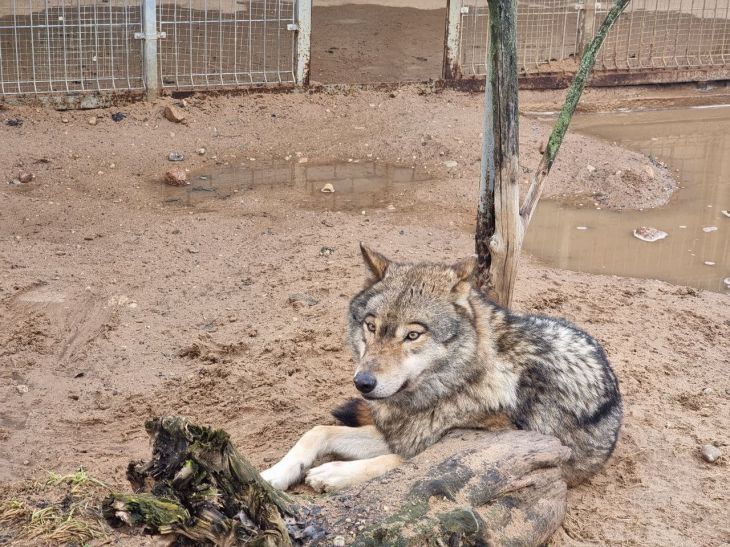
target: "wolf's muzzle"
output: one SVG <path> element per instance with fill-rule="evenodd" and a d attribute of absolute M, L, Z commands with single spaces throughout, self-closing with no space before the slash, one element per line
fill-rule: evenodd
<path fill-rule="evenodd" d="M 358 372 L 354 378 L 354 382 L 357 389 L 362 393 L 366 394 L 371 392 L 376 388 L 377 381 L 374 375 L 368 372 Z"/>

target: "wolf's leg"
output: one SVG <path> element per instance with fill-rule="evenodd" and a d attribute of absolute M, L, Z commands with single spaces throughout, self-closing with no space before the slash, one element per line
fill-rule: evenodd
<path fill-rule="evenodd" d="M 325 491 L 329 492 L 343 489 L 375 478 L 399 466 L 403 460 L 400 456 L 392 453 L 371 458 L 352 461 L 336 461 L 323 464 L 310 470 L 307 474 L 305 482 L 314 489 L 321 492 Z"/>
<path fill-rule="evenodd" d="M 285 490 L 290 486 L 301 480 L 306 472 L 310 469 L 314 461 L 321 457 L 328 455 L 334 455 L 343 459 L 364 459 L 389 454 L 390 450 L 383 437 L 373 425 L 360 427 L 332 426 L 316 426 L 306 433 L 284 457 L 281 461 L 261 473 L 262 477 L 277 489 Z"/>

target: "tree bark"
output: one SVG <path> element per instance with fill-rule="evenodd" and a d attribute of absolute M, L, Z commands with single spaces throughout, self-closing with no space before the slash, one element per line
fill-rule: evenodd
<path fill-rule="evenodd" d="M 519 125 L 516 31 L 516 0 L 489 0 L 490 26 L 489 74 L 485 94 L 485 118 L 483 132 L 482 169 L 480 181 L 480 199 L 477 218 L 476 235 L 476 249 L 478 260 L 477 285 L 500 304 L 510 306 L 522 236 L 522 225 L 519 221 Z"/>
<path fill-rule="evenodd" d="M 616 0 L 594 37 L 586 47 L 560 113 L 552 131 L 540 163 L 533 177 L 522 207 L 519 207 L 519 180 L 517 80 L 516 21 L 516 0 L 490 0 L 490 58 L 489 79 L 485 92 L 485 113 L 480 194 L 475 241 L 478 260 L 477 283 L 490 297 L 503 306 L 511 305 L 518 263 L 525 233 L 534 212 L 548 174 L 555 160 L 589 76 L 595 64 L 597 54 L 608 32 L 628 4 L 630 0 Z"/>
<path fill-rule="evenodd" d="M 180 418 L 170 417 L 148 421 L 147 428 L 154 440 L 153 457 L 150 463 L 131 462 L 127 474 L 135 488 L 144 492 L 132 494 L 114 493 L 104 501 L 103 514 L 114 525 L 140 527 L 153 534 L 171 534 L 203 544 L 226 545 L 328 545 L 339 535 L 350 545 L 365 546 L 388 545 L 419 546 L 507 544 L 540 545 L 546 543 L 565 517 L 566 487 L 559 468 L 571 452 L 556 439 L 525 431 L 457 431 L 386 476 L 335 495 L 316 498 L 316 505 L 297 502 L 271 488 L 233 447 L 224 432 L 195 426 Z"/>

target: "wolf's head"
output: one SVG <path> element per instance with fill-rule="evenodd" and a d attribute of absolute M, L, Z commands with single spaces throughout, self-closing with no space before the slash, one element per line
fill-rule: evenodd
<path fill-rule="evenodd" d="M 351 300 L 349 312 L 349 340 L 356 360 L 355 386 L 367 398 L 420 406 L 432 404 L 433 400 L 469 380 L 463 366 L 475 360 L 477 340 L 474 324 L 474 311 L 469 301 L 472 290 L 471 278 L 476 263 L 474 258 L 464 259 L 452 265 L 434 264 L 408 264 L 393 262 L 361 244 L 364 260 L 372 275 L 365 289 Z"/>

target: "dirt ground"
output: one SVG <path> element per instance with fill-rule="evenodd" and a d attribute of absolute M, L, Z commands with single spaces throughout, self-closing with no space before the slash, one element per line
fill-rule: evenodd
<path fill-rule="evenodd" d="M 395 92 L 299 93 L 192 98 L 183 108 L 188 124 L 173 124 L 160 115 L 166 100 L 92 112 L 56 112 L 26 106 L 0 110 L 0 172 L 8 181 L 23 171 L 35 174 L 33 182 L 0 188 L 0 479 L 10 491 L 47 470 L 70 471 L 82 465 L 100 479 L 122 486 L 128 460 L 148 457 L 149 445 L 141 424 L 147 416 L 174 413 L 226 429 L 255 466 L 269 466 L 311 425 L 330 422 L 329 409 L 354 393 L 351 381 L 353 365 L 343 343 L 347 300 L 361 285 L 364 273 L 356 244 L 362 240 L 400 260 L 451 260 L 473 252 L 472 226 L 477 195 L 481 96 L 411 85 Z M 548 268 L 525 256 L 518 277 L 515 306 L 518 310 L 567 317 L 602 340 L 621 382 L 627 416 L 619 446 L 604 472 L 569 493 L 569 512 L 556 544 L 721 545 L 730 541 L 728 451 L 730 423 L 730 310 L 726 296 L 653 281 L 576 273 Z M 434 178 L 392 196 L 388 207 L 338 211 L 315 206 L 297 185 L 243 187 L 222 199 L 213 198 L 193 208 L 172 204 L 160 178 L 173 166 L 202 170 L 221 163 L 267 166 L 274 160 L 301 166 L 333 161 L 381 161 L 419 168 Z M 649 158 L 588 138 L 571 135 L 563 147 L 545 195 L 560 196 L 585 192 L 580 174 L 587 165 L 615 164 L 635 187 L 629 204 L 619 184 L 600 188 L 608 207 L 644 207 L 667 202 L 675 185 L 666 171 L 651 179 L 640 175 Z M 521 136 L 525 177 L 536 163 L 548 126 L 523 118 Z M 726 454 L 714 465 L 701 460 L 699 446 L 713 442 Z M 554 105 L 550 95 L 526 96 L 525 108 Z M 166 160 L 172 150 L 186 155 L 181 165 Z M 110 115 L 120 109 L 128 117 L 116 124 Z M 4 123 L 17 117 L 24 121 L 20 127 Z"/>
<path fill-rule="evenodd" d="M 440 78 L 442 70 L 446 9 L 418 9 L 414 7 L 379 6 L 375 10 L 372 5 L 366 5 L 313 6 L 312 18 L 311 79 L 316 82 L 333 83 L 346 83 L 420 81 Z"/>

